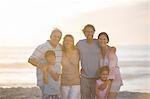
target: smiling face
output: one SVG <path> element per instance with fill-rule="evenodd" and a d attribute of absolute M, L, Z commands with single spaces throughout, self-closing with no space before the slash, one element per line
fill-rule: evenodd
<path fill-rule="evenodd" d="M 46 58 L 47 62 L 52 65 L 54 65 L 56 61 L 56 57 L 53 55 L 48 55 Z"/>
<path fill-rule="evenodd" d="M 89 24 L 88 24 L 82 29 L 84 30 L 82 30 L 86 38 L 88 43 L 92 43 L 94 34 L 95 32 L 95 27 L 93 25 Z"/>
<path fill-rule="evenodd" d="M 107 46 L 108 40 L 107 36 L 103 34 L 99 36 L 98 41 L 101 47 L 103 47 Z"/>
<path fill-rule="evenodd" d="M 65 48 L 66 49 L 72 49 L 74 46 L 74 40 L 72 36 L 70 35 L 68 36 L 67 34 L 64 38 L 63 45 Z"/>
<path fill-rule="evenodd" d="M 51 42 L 53 45 L 57 45 L 59 42 L 62 36 L 62 33 L 59 31 L 55 31 L 51 34 L 50 39 L 51 37 Z"/>
<path fill-rule="evenodd" d="M 54 51 L 50 50 L 48 50 L 45 54 L 45 58 L 48 63 L 49 64 L 54 65 L 56 61 L 56 56 Z"/>
<path fill-rule="evenodd" d="M 106 81 L 108 78 L 109 72 L 106 70 L 104 71 L 100 74 L 100 78 L 102 81 Z"/>
<path fill-rule="evenodd" d="M 87 39 L 93 39 L 94 32 L 93 28 L 90 27 L 86 27 L 84 31 L 84 34 Z"/>

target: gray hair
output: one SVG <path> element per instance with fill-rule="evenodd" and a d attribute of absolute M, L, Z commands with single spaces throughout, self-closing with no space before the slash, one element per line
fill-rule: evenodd
<path fill-rule="evenodd" d="M 56 28 L 54 28 L 51 33 L 52 36 L 54 34 L 52 33 L 58 32 L 62 34 L 62 31 L 60 29 Z"/>

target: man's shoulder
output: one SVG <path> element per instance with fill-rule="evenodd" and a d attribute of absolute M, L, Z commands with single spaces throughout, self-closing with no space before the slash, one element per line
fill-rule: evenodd
<path fill-rule="evenodd" d="M 81 39 L 83 40 L 80 40 L 77 42 L 77 46 L 79 44 L 86 43 L 86 39 Z"/>
<path fill-rule="evenodd" d="M 83 44 L 87 43 L 86 39 L 81 39 L 83 40 L 79 40 L 77 43 L 77 45 Z M 94 43 L 97 44 L 98 42 L 98 40 L 97 39 L 93 39 Z"/>
<path fill-rule="evenodd" d="M 38 49 L 40 49 L 44 47 L 48 46 L 48 41 L 45 42 L 37 46 Z"/>
<path fill-rule="evenodd" d="M 77 42 L 86 42 L 86 39 L 82 39 Z"/>

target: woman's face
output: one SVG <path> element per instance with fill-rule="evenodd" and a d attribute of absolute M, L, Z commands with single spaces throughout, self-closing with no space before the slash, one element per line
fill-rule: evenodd
<path fill-rule="evenodd" d="M 108 40 L 106 36 L 105 35 L 101 35 L 98 40 L 99 43 L 101 47 L 103 47 L 107 45 Z"/>
<path fill-rule="evenodd" d="M 100 77 L 102 81 L 106 81 L 108 78 L 109 72 L 105 70 L 106 71 L 103 71 L 100 75 Z"/>
<path fill-rule="evenodd" d="M 64 47 L 67 49 L 69 49 L 73 47 L 74 45 L 74 39 L 73 41 L 72 37 L 66 37 L 64 40 Z"/>

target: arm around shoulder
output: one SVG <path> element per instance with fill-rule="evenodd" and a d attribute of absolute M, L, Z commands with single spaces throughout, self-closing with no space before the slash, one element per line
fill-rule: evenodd
<path fill-rule="evenodd" d="M 35 59 L 33 59 L 29 58 L 28 60 L 28 64 L 29 63 L 34 66 L 37 67 L 38 67 L 38 61 Z"/>
<path fill-rule="evenodd" d="M 116 53 L 116 47 L 112 46 L 111 49 L 111 53 Z"/>
<path fill-rule="evenodd" d="M 39 60 L 29 58 L 28 60 L 28 64 L 29 63 L 34 66 L 40 69 L 43 69 L 41 68 L 45 67 L 46 64 L 42 64 L 39 62 L 37 61 Z"/>

